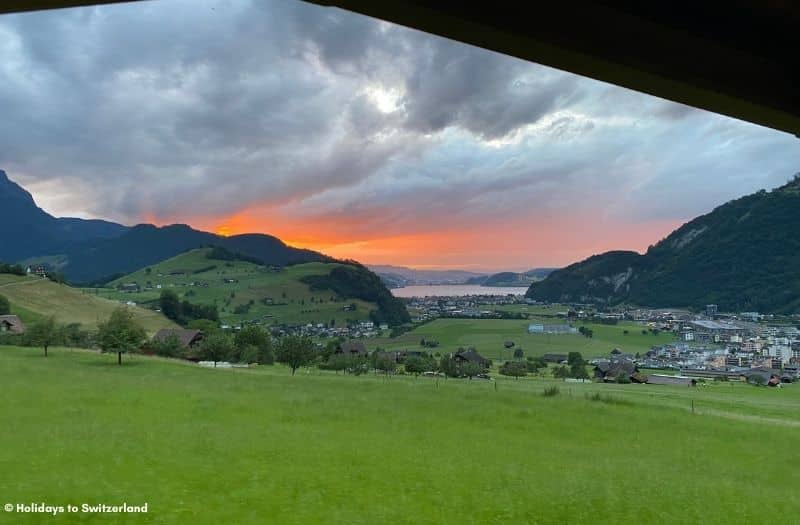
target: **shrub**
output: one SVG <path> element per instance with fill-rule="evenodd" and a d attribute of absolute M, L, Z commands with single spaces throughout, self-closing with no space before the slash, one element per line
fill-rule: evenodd
<path fill-rule="evenodd" d="M 545 397 L 554 397 L 558 395 L 560 391 L 559 390 L 558 386 L 557 386 L 546 387 L 543 393 L 544 398 Z"/>

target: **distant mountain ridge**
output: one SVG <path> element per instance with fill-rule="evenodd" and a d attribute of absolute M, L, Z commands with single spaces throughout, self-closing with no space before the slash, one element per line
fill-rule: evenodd
<path fill-rule="evenodd" d="M 0 245 L 0 260 L 14 262 L 34 256 L 57 254 L 73 243 L 110 238 L 123 234 L 128 228 L 122 225 L 102 220 L 88 220 L 73 218 L 55 218 L 37 206 L 30 193 L 9 179 L 5 171 L 0 170 L 0 223 L 8 228 Z"/>
<path fill-rule="evenodd" d="M 214 244 L 256 258 L 268 265 L 283 265 L 308 262 L 329 262 L 335 259 L 314 251 L 290 247 L 274 236 L 262 234 L 247 234 L 225 237 L 192 229 L 185 225 L 173 225 L 161 227 L 145 224 L 129 227 L 107 221 L 70 218 L 55 218 L 37 206 L 31 194 L 9 179 L 5 171 L 0 170 L 0 223 L 6 227 L 8 232 L 0 245 L 0 261 L 11 262 L 30 261 L 43 261 L 65 275 L 70 282 L 90 282 L 116 275 L 125 274 L 192 249 Z"/>
<path fill-rule="evenodd" d="M 370 270 L 378 274 L 387 285 L 394 287 L 399 287 L 413 285 L 463 284 L 467 283 L 470 278 L 487 276 L 485 274 L 461 270 L 433 270 L 417 269 L 400 266 L 388 265 L 366 265 Z"/>
<path fill-rule="evenodd" d="M 594 256 L 552 273 L 544 281 L 531 285 L 526 296 L 538 300 L 586 302 L 613 304 L 627 303 L 655 307 L 691 306 L 699 308 L 706 304 L 717 304 L 721 310 L 784 313 L 800 312 L 800 190 L 800 173 L 788 183 L 769 192 L 765 190 L 723 204 L 707 214 L 688 222 L 648 249 L 644 255 L 628 251 L 613 251 Z"/>
<path fill-rule="evenodd" d="M 486 276 L 475 277 L 468 280 L 466 284 L 475 284 L 483 286 L 506 287 L 528 287 L 533 283 L 541 280 L 554 270 L 542 268 L 527 271 L 523 273 L 509 272 L 502 272 Z"/>

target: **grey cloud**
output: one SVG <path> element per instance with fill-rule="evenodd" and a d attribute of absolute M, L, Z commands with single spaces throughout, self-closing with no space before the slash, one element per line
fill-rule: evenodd
<path fill-rule="evenodd" d="M 50 192 L 78 192 L 88 214 L 135 223 L 146 216 L 225 215 L 255 204 L 285 205 L 286 213 L 307 216 L 347 213 L 365 217 L 364 227 L 408 232 L 434 223 L 467 224 L 515 219 L 532 210 L 570 211 L 594 206 L 628 220 L 687 217 L 727 196 L 797 170 L 800 156 L 790 137 L 654 98 L 338 10 L 294 1 L 202 1 L 174 0 L 0 17 L 0 168 L 42 182 L 53 181 Z M 401 95 L 397 111 L 381 112 L 365 93 L 374 86 L 397 90 Z M 715 191 L 712 173 L 737 172 L 725 192 Z M 515 138 L 505 145 L 488 147 L 486 140 Z M 50 198 L 78 209 L 76 198 Z M 692 183 L 692 198 L 680 197 Z"/>
<path fill-rule="evenodd" d="M 512 58 L 448 41 L 438 41 L 408 78 L 407 87 L 406 108 L 408 112 L 408 126 L 423 132 L 436 132 L 448 126 L 459 126 L 488 139 L 503 137 L 520 126 L 537 122 L 545 114 L 580 97 L 578 77 L 547 72 L 545 68 L 531 65 Z M 522 77 L 531 73 L 535 76 L 532 80 Z"/>

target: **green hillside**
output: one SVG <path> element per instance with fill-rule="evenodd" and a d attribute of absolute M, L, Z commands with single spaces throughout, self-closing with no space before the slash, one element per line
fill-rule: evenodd
<path fill-rule="evenodd" d="M 109 283 L 106 288 L 94 289 L 99 295 L 118 300 L 128 300 L 156 308 L 162 289 L 174 290 L 180 298 L 195 303 L 216 305 L 222 322 L 227 324 L 256 320 L 269 324 L 298 324 L 335 322 L 335 326 L 344 326 L 350 320 L 368 320 L 370 311 L 378 309 L 375 303 L 349 297 L 342 297 L 327 289 L 312 291 L 311 286 L 301 280 L 310 276 L 327 276 L 336 268 L 348 266 L 343 264 L 314 262 L 283 267 L 268 267 L 240 259 L 230 260 L 210 259 L 211 247 L 193 250 L 142 269 Z M 129 293 L 121 291 L 119 287 L 136 282 L 140 291 Z M 354 303 L 355 310 L 348 309 Z"/>
<path fill-rule="evenodd" d="M 8 274 L 0 274 L 0 294 L 8 298 L 11 304 L 12 313 L 19 315 L 24 322 L 31 322 L 42 317 L 52 315 L 61 323 L 80 323 L 84 326 L 94 328 L 98 322 L 108 318 L 112 311 L 120 305 L 119 301 L 94 296 L 82 290 L 36 277 L 19 276 Z M 157 312 L 141 308 L 133 308 L 134 315 L 150 334 L 163 327 L 175 327 L 175 324 Z"/>
<path fill-rule="evenodd" d="M 800 216 L 800 174 L 790 182 L 770 192 L 764 190 L 729 202 L 687 223 L 653 246 L 643 256 L 633 252 L 610 252 L 595 256 L 552 273 L 543 282 L 532 284 L 527 295 L 536 300 L 594 302 L 616 304 L 625 302 L 656 307 L 685 306 L 699 307 L 712 302 L 727 311 L 758 311 L 776 313 L 800 313 Z"/>

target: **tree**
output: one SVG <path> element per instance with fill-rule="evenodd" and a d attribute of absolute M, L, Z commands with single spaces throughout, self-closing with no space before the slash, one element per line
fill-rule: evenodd
<path fill-rule="evenodd" d="M 555 378 L 562 379 L 569 377 L 570 370 L 567 366 L 561 365 L 563 366 L 555 367 L 553 370 L 553 375 Z"/>
<path fill-rule="evenodd" d="M 179 357 L 182 350 L 182 346 L 178 338 L 175 334 L 172 334 L 163 340 L 153 339 L 151 344 L 153 350 L 157 355 L 165 357 Z"/>
<path fill-rule="evenodd" d="M 430 371 L 435 371 L 437 367 L 434 359 L 429 354 L 424 356 L 410 356 L 405 359 L 404 366 L 406 373 L 418 374 Z"/>
<path fill-rule="evenodd" d="M 160 295 L 159 304 L 162 313 L 168 318 L 181 324 L 182 313 L 180 300 L 177 294 L 171 290 L 163 289 Z"/>
<path fill-rule="evenodd" d="M 123 353 L 132 353 L 139 350 L 145 341 L 147 336 L 145 330 L 136 322 L 130 309 L 122 306 L 114 310 L 109 318 L 98 325 L 98 342 L 102 352 L 116 352 L 118 356 L 118 365 L 122 364 L 121 357 Z"/>
<path fill-rule="evenodd" d="M 499 373 L 503 375 L 518 378 L 527 375 L 528 371 L 528 367 L 526 363 L 521 361 L 506 361 L 499 369 Z"/>
<path fill-rule="evenodd" d="M 234 351 L 234 345 L 230 336 L 223 332 L 217 332 L 205 338 L 199 348 L 199 355 L 203 360 L 213 361 L 215 368 L 218 361 L 222 361 L 230 357 Z"/>
<path fill-rule="evenodd" d="M 460 377 L 462 374 L 460 363 L 453 358 L 451 355 L 446 355 L 441 357 L 439 365 L 439 370 L 443 373 L 448 377 Z"/>
<path fill-rule="evenodd" d="M 474 377 L 484 372 L 485 372 L 485 368 L 479 364 L 468 361 L 461 364 L 461 370 L 463 375 L 467 376 L 470 380 Z"/>
<path fill-rule="evenodd" d="M 234 343 L 239 361 L 244 362 L 256 362 L 260 364 L 274 364 L 274 355 L 272 341 L 270 336 L 266 331 L 259 327 L 254 325 L 247 325 L 234 336 Z M 244 359 L 243 350 L 248 347 L 256 348 L 256 354 L 250 350 L 247 361 Z"/>
<path fill-rule="evenodd" d="M 44 356 L 48 357 L 48 347 L 56 343 L 59 339 L 59 329 L 53 316 L 49 316 L 34 323 L 28 330 L 26 335 L 31 343 L 43 347 L 44 351 Z"/>
<path fill-rule="evenodd" d="M 584 360 L 580 352 L 568 352 L 567 364 L 571 367 L 577 365 L 584 366 Z"/>
<path fill-rule="evenodd" d="M 574 364 L 570 366 L 569 377 L 580 379 L 589 379 L 589 375 L 586 369 L 585 364 L 581 361 Z"/>
<path fill-rule="evenodd" d="M 82 329 L 82 325 L 79 323 L 69 323 L 58 327 L 58 332 L 57 339 L 59 343 L 65 346 L 86 348 L 90 347 L 91 341 L 91 335 L 89 331 Z"/>
<path fill-rule="evenodd" d="M 295 375 L 296 370 L 302 366 L 306 366 L 312 362 L 314 358 L 313 344 L 310 338 L 303 336 L 291 335 L 283 338 L 278 346 L 277 356 L 277 361 L 285 364 L 290 367 L 292 371 L 292 375 Z"/>
<path fill-rule="evenodd" d="M 207 319 L 194 319 L 187 324 L 187 328 L 192 329 L 199 330 L 203 332 L 204 336 L 209 336 L 214 333 L 220 330 L 218 322 Z"/>
<path fill-rule="evenodd" d="M 524 355 L 523 349 L 518 347 L 514 351 L 513 355 L 515 359 L 519 360 L 523 359 Z"/>
<path fill-rule="evenodd" d="M 4 296 L 0 294 L 0 315 L 7 315 L 11 313 L 9 300 Z"/>
<path fill-rule="evenodd" d="M 392 373 L 396 370 L 397 365 L 393 355 L 381 352 L 376 352 L 374 358 L 374 368 L 387 374 Z"/>

